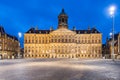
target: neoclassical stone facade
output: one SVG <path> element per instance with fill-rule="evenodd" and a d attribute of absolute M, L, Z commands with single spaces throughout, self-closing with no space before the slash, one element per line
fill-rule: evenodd
<path fill-rule="evenodd" d="M 58 28 L 57 30 L 53 30 L 51 27 L 50 30 L 39 30 L 36 28 L 32 28 L 25 33 L 24 36 L 24 57 L 27 58 L 101 58 L 102 56 L 102 34 L 95 28 L 91 28 L 93 29 L 88 28 L 87 30 L 76 30 L 75 27 L 71 30 L 68 29 L 68 17 L 64 11 L 63 9 L 62 11 L 58 17 Z"/>

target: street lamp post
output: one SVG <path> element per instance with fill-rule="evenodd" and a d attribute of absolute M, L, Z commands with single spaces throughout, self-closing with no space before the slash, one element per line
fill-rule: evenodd
<path fill-rule="evenodd" d="M 20 32 L 18 32 L 18 40 L 19 42 L 18 51 L 19 49 L 18 54 L 18 58 L 20 58 L 20 38 L 22 37 L 22 33 Z"/>
<path fill-rule="evenodd" d="M 110 12 L 110 14 L 112 18 L 112 52 L 111 56 L 113 60 L 115 59 L 114 52 L 114 20 L 115 14 L 114 16 L 115 12 L 115 8 L 116 10 L 115 6 L 111 6 L 109 10 Z"/>

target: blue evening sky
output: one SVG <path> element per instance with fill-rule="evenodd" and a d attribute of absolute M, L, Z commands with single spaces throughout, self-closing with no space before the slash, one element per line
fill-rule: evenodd
<path fill-rule="evenodd" d="M 95 27 L 102 33 L 103 37 L 103 43 L 105 43 L 106 38 L 112 30 L 112 19 L 109 14 L 108 11 L 108 7 L 109 9 L 110 5 L 116 5 L 117 9 L 115 15 L 115 33 L 116 33 L 120 32 L 120 0 L 0 0 L 0 25 L 2 25 L 7 33 L 17 36 L 18 32 L 22 32 L 23 34 L 32 27 L 34 27 L 38 26 L 39 29 L 50 29 L 50 25 L 51 27 L 52 25 L 55 30 L 57 27 L 58 22 L 57 19 L 58 15 L 61 11 L 62 8 L 64 8 L 69 17 L 69 29 L 72 29 L 73 26 L 76 26 L 76 29 L 86 29 L 89 27 L 87 26 L 94 27 Z M 20 40 L 22 45 L 23 47 L 23 40 L 24 34 Z"/>

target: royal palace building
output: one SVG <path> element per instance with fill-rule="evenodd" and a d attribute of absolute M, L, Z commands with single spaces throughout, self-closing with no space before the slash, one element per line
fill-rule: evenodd
<path fill-rule="evenodd" d="M 17 55 L 19 51 L 20 47 L 19 46 L 19 42 L 17 38 L 17 37 L 11 35 L 6 33 L 3 27 L 1 25 L 0 28 L 0 59 L 9 59 L 15 57 L 13 58 L 17 57 Z"/>
<path fill-rule="evenodd" d="M 52 26 L 50 29 L 51 30 L 39 30 L 36 28 L 32 28 L 27 31 L 24 35 L 24 57 L 27 58 L 101 58 L 102 56 L 102 34 L 95 28 L 91 28 L 93 29 L 88 28 L 87 30 L 76 30 L 75 27 L 71 30 L 68 29 L 68 17 L 66 13 L 64 12 L 64 8 L 60 14 L 59 13 L 58 20 L 58 26 L 57 30 L 53 30 Z"/>

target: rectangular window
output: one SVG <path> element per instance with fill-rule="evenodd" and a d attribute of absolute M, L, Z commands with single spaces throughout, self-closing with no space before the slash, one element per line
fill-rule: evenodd
<path fill-rule="evenodd" d="M 99 40 L 99 43 L 101 43 L 101 40 Z"/>
<path fill-rule="evenodd" d="M 92 40 L 92 43 L 94 43 L 94 40 Z"/>
<path fill-rule="evenodd" d="M 67 38 L 65 42 L 67 43 Z"/>
<path fill-rule="evenodd" d="M 71 42 L 71 39 L 69 39 L 69 42 Z"/>
<path fill-rule="evenodd" d="M 60 42 L 60 39 L 58 39 L 58 42 Z"/>
<path fill-rule="evenodd" d="M 0 45 L 0 51 L 2 49 L 2 45 Z"/>
<path fill-rule="evenodd" d="M 74 39 L 72 39 L 72 42 L 74 42 Z"/>
<path fill-rule="evenodd" d="M 62 39 L 62 42 L 64 42 L 64 39 Z"/>
<path fill-rule="evenodd" d="M 88 43 L 90 43 L 90 40 L 88 40 Z"/>
<path fill-rule="evenodd" d="M 34 40 L 32 40 L 32 43 L 34 43 Z"/>

